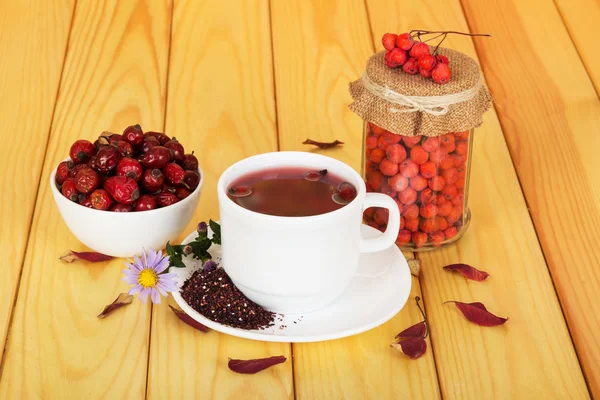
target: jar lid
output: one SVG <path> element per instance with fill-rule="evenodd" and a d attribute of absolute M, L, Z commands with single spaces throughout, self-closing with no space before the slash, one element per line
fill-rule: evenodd
<path fill-rule="evenodd" d="M 387 67 L 384 60 L 385 50 L 369 57 L 363 77 L 349 84 L 349 90 L 354 101 L 349 105 L 349 109 L 364 119 L 394 133 L 409 136 L 437 136 L 452 132 L 464 131 L 481 125 L 483 113 L 491 107 L 491 95 L 483 83 L 483 79 L 477 63 L 466 54 L 446 48 L 438 48 L 438 53 L 447 57 L 453 75 L 447 84 L 439 84 L 418 74 L 414 75 L 407 74 L 400 68 L 395 69 Z"/>

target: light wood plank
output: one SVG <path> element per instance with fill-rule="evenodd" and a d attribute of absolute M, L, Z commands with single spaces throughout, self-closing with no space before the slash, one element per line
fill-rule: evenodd
<path fill-rule="evenodd" d="M 600 55 L 597 50 L 598 48 L 597 40 L 600 35 L 600 26 L 597 21 L 600 21 L 600 2 L 593 0 L 553 0 L 559 11 L 572 40 L 581 59 L 595 87 L 596 93 L 600 96 Z"/>
<path fill-rule="evenodd" d="M 74 1 L 41 1 L 35 0 L 15 2 L 10 0 L 2 0 L 0 4 L 0 55 L 0 135 L 3 145 L 0 149 L 0 170 L 5 171 L 2 178 L 0 197 L 0 238 L 0 265 L 4 266 L 3 277 L 0 281 L 0 355 L 3 352 L 29 233 L 42 166 L 67 45 L 70 26 L 73 13 Z"/>
<path fill-rule="evenodd" d="M 472 30 L 494 32 L 494 40 L 479 40 L 475 42 L 496 101 L 500 119 L 560 300 L 592 394 L 600 398 L 600 340 L 596 332 L 600 331 L 600 303 L 596 300 L 600 289 L 600 253 L 597 249 L 600 236 L 600 161 L 596 151 L 600 146 L 600 102 L 554 5 L 548 2 L 514 1 L 501 4 L 464 1 L 463 5 Z M 545 62 L 548 54 L 561 54 L 562 63 Z M 522 52 L 510 52 L 505 49 L 518 47 L 529 49 Z"/>
<path fill-rule="evenodd" d="M 432 337 L 441 387 L 444 398 L 472 399 L 505 398 L 588 398 L 585 383 L 535 231 L 495 112 L 491 110 L 486 115 L 482 127 L 476 130 L 469 199 L 473 218 L 467 234 L 455 245 L 443 250 L 417 254 L 423 264 L 422 286 L 432 328 Z M 380 40 L 385 31 L 403 32 L 415 28 L 436 30 L 451 29 L 469 32 L 459 1 L 420 0 L 399 4 L 391 0 L 386 2 L 373 0 L 368 2 L 369 14 L 378 49 L 383 49 Z M 480 328 L 466 321 L 453 305 L 442 305 L 446 300 L 481 301 L 493 312 L 510 318 L 505 326 L 496 328 Z M 471 282 L 442 270 L 441 266 L 463 261 L 487 271 L 492 275 L 488 281 L 481 283 Z M 450 35 L 444 44 L 477 58 L 471 38 Z"/>
<path fill-rule="evenodd" d="M 186 146 L 188 151 L 195 150 L 205 174 L 205 181 L 198 210 L 187 231 L 192 232 L 199 220 L 218 219 L 218 203 L 216 193 L 216 183 L 221 173 L 231 164 L 250 155 L 277 150 L 271 47 L 269 24 L 268 3 L 260 0 L 242 2 L 235 7 L 219 0 L 199 1 L 175 1 L 170 66 L 166 133 L 177 137 Z M 212 332 L 203 334 L 180 322 L 168 307 L 154 307 L 152 324 L 148 399 L 178 398 L 191 399 L 222 398 L 253 398 L 280 399 L 293 397 L 291 346 L 287 344 L 256 342 Z M 244 359 L 259 358 L 273 355 L 284 355 L 289 358 L 287 362 L 255 375 L 235 374 L 227 368 L 228 357 Z"/>
<path fill-rule="evenodd" d="M 273 31 L 279 136 L 282 150 L 300 150 L 317 151 L 300 144 L 308 137 L 317 140 L 330 141 L 336 139 L 346 142 L 343 147 L 319 152 L 344 161 L 360 172 L 362 145 L 362 120 L 346 108 L 351 101 L 347 84 L 361 76 L 366 60 L 373 51 L 365 7 L 362 1 L 334 1 L 309 3 L 300 1 L 273 0 L 271 4 Z M 388 346 L 398 332 L 422 319 L 412 297 L 420 294 L 418 279 L 413 278 L 413 288 L 411 300 L 401 312 L 386 324 L 365 333 L 344 339 L 311 344 L 294 344 L 294 371 L 297 397 L 320 399 L 347 398 L 438 398 L 439 392 L 431 347 L 419 361 L 412 361 Z"/>
<path fill-rule="evenodd" d="M 100 1 L 82 0 L 77 4 L 68 52 L 32 227 L 31 239 L 24 266 L 21 287 L 8 344 L 0 395 L 2 399 L 53 398 L 94 399 L 143 398 L 146 384 L 150 307 L 138 301 L 102 320 L 95 316 L 121 292 L 126 291 L 126 284 L 122 280 L 123 258 L 103 264 L 87 265 L 80 263 L 64 264 L 56 259 L 68 248 L 83 250 L 83 245 L 70 233 L 60 217 L 54 204 L 47 179 L 51 171 L 67 153 L 73 140 L 84 137 L 92 139 L 104 130 L 122 130 L 125 126 L 138 122 L 147 129 L 161 130 L 163 124 L 171 6 L 169 1 Z"/>

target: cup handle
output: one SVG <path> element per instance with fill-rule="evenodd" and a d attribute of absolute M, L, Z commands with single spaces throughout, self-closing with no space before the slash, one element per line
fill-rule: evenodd
<path fill-rule="evenodd" d="M 389 218 L 386 230 L 380 236 L 368 239 L 361 239 L 360 244 L 360 253 L 368 253 L 377 252 L 388 248 L 394 244 L 397 238 L 400 226 L 400 214 L 398 206 L 394 200 L 387 195 L 379 193 L 367 193 L 363 205 L 363 211 L 368 208 L 373 207 L 381 207 L 389 210 Z"/>

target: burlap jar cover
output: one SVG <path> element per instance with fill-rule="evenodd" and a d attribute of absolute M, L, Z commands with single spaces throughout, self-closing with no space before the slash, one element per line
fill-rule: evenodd
<path fill-rule="evenodd" d="M 491 104 L 491 95 L 483 83 L 481 73 L 476 62 L 465 54 L 449 49 L 439 48 L 438 53 L 448 57 L 453 76 L 447 84 L 438 84 L 430 78 L 405 73 L 401 68 L 393 69 L 386 66 L 384 62 L 385 51 L 379 52 L 369 58 L 363 77 L 349 84 L 349 88 L 353 101 L 348 107 L 365 120 L 371 122 L 388 131 L 405 136 L 414 136 L 419 135 L 432 137 L 454 132 L 464 131 L 481 125 L 483 113 L 489 109 Z"/>

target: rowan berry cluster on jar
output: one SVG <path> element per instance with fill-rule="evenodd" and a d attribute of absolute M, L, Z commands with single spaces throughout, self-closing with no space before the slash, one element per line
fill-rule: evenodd
<path fill-rule="evenodd" d="M 385 55 L 385 63 L 388 68 L 397 68 L 401 67 L 404 72 L 413 75 L 419 74 L 426 78 L 432 78 L 437 84 L 446 84 L 451 78 L 452 74 L 449 65 L 449 61 L 447 57 L 437 53 L 437 46 L 431 55 L 430 48 L 426 43 L 419 41 L 415 41 L 413 36 L 409 33 L 403 33 L 399 35 L 392 33 L 385 33 L 382 38 L 382 44 L 387 51 Z M 420 39 L 421 35 L 418 33 L 414 35 Z"/>
<path fill-rule="evenodd" d="M 469 131 L 453 132 L 436 137 L 416 136 L 405 136 L 392 133 L 370 122 L 367 124 L 365 176 L 367 191 L 384 193 L 392 197 L 398 206 L 401 214 L 400 230 L 397 237 L 397 245 L 420 248 L 427 244 L 436 247 L 456 236 L 465 222 L 464 191 L 467 179 L 467 164 L 469 148 Z M 386 229 L 389 213 L 385 208 L 370 208 L 364 211 L 364 222 L 382 231 Z"/>
<path fill-rule="evenodd" d="M 55 180 L 58 188 L 66 198 L 83 206 L 100 210 L 120 212 L 145 211 L 172 205 L 187 197 L 198 187 L 200 180 L 197 158 L 193 154 L 186 154 L 183 145 L 173 138 L 159 132 L 143 132 L 139 124 L 126 127 L 122 134 L 103 134 L 93 143 L 84 139 L 75 141 L 70 148 L 70 159 L 59 164 L 56 171 Z"/>

